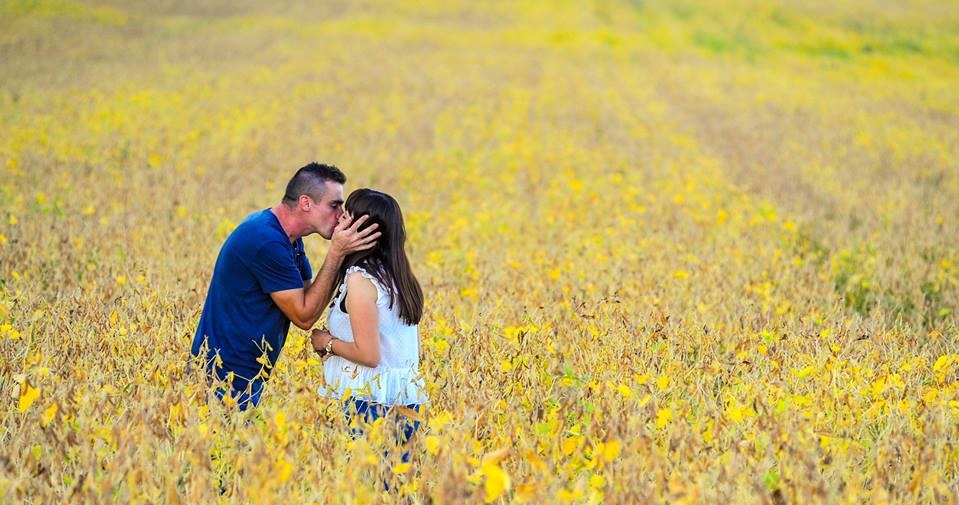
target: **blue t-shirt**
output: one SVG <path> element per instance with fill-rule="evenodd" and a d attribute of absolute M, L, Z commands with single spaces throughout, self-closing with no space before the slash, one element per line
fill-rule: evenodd
<path fill-rule="evenodd" d="M 218 256 L 205 303 L 192 346 L 192 354 L 198 356 L 205 340 L 208 345 L 207 360 L 220 378 L 225 378 L 230 371 L 234 373 L 233 387 L 237 390 L 245 390 L 250 380 L 256 377 L 263 365 L 256 360 L 264 355 L 268 358 L 267 371 L 276 363 L 287 336 L 290 321 L 269 296 L 273 292 L 304 287 L 304 281 L 312 277 L 312 269 L 305 254 L 302 238 L 291 243 L 276 217 L 269 208 L 252 213 L 227 238 Z M 222 360 L 222 368 L 214 365 L 217 352 Z"/>

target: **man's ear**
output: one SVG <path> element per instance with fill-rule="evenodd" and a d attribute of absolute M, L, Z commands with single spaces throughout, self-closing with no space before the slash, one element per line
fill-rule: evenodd
<path fill-rule="evenodd" d="M 307 195 L 301 195 L 298 202 L 302 210 L 309 211 L 312 204 L 310 197 Z"/>

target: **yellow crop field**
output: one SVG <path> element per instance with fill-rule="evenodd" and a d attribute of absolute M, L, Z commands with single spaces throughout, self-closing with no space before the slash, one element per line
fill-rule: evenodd
<path fill-rule="evenodd" d="M 345 2 L 255 1 L 9 0 L 0 3 L 0 358 L 0 503 L 958 503 L 959 483 L 959 6 L 955 1 L 627 0 Z M 303 330 L 292 329 L 258 408 L 238 413 L 221 404 L 185 365 L 222 240 L 251 212 L 277 204 L 293 171 L 313 160 L 340 166 L 350 189 L 373 186 L 395 196 L 404 210 L 410 258 L 427 300 L 420 330 L 423 375 L 430 398 L 408 463 L 401 463 L 382 424 L 352 439 L 337 402 L 322 398 L 323 367 Z M 329 243 L 311 235 L 305 248 L 316 266 Z"/>

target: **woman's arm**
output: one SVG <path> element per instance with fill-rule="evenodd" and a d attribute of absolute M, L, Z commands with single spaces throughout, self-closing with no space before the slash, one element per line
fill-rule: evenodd
<path fill-rule="evenodd" d="M 347 342 L 335 339 L 332 346 L 333 353 L 355 363 L 372 368 L 378 366 L 380 359 L 380 343 L 378 323 L 377 298 L 377 291 L 371 280 L 359 275 L 350 274 L 346 280 L 347 287 L 346 306 L 353 334 L 354 342 Z M 323 349 L 330 338 L 329 334 L 324 332 L 318 342 L 314 342 L 314 348 Z"/>

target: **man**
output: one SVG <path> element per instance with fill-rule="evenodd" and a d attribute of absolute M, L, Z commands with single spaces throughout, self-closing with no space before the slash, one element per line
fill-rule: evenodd
<path fill-rule="evenodd" d="M 336 273 L 344 257 L 350 253 L 372 248 L 380 234 L 374 224 L 358 232 L 366 217 L 338 223 L 343 211 L 345 175 L 335 167 L 314 162 L 299 169 L 289 182 L 280 205 L 252 213 L 227 238 L 219 253 L 191 351 L 194 356 L 203 356 L 207 371 L 214 377 L 227 383 L 216 391 L 220 399 L 229 394 L 226 404 L 237 403 L 242 411 L 259 403 L 264 384 L 284 345 L 290 322 L 307 331 L 318 319 L 331 297 Z M 332 242 L 316 279 L 311 282 L 312 268 L 304 252 L 303 237 L 315 233 Z"/>

